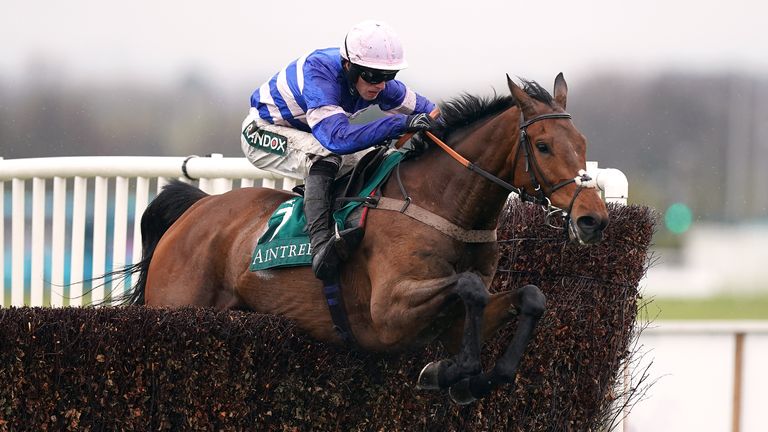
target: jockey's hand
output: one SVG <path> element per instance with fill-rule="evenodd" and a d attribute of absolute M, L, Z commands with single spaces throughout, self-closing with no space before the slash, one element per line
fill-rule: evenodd
<path fill-rule="evenodd" d="M 425 113 L 418 114 L 408 115 L 406 118 L 406 132 L 417 132 L 426 130 L 429 131 L 434 129 L 437 123 L 431 118 L 429 114 Z"/>

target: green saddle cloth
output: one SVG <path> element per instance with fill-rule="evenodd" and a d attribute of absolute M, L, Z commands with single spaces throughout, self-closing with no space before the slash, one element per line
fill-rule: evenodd
<path fill-rule="evenodd" d="M 259 240 L 253 253 L 249 269 L 255 271 L 273 268 L 311 265 L 311 248 L 306 223 L 306 219 L 303 208 L 304 198 L 300 196 L 290 199 L 279 206 L 271 216 L 267 224 L 268 228 Z M 386 179 L 395 166 L 401 162 L 405 153 L 397 150 L 387 156 L 371 177 L 370 181 L 358 193 L 357 197 L 366 197 Z M 362 202 L 349 202 L 334 213 L 333 217 L 340 230 L 344 229 L 347 220 L 352 212 L 362 205 Z"/>

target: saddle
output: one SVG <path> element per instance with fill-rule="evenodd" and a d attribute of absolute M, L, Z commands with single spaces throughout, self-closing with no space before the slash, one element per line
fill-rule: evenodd
<path fill-rule="evenodd" d="M 388 147 L 380 146 L 373 149 L 362 156 L 352 170 L 335 179 L 332 188 L 332 192 L 335 198 L 334 211 L 337 210 L 346 203 L 357 198 L 360 192 L 363 188 L 372 178 L 378 168 L 387 157 Z M 294 187 L 292 191 L 304 197 L 304 191 L 305 185 L 301 184 Z"/>
<path fill-rule="evenodd" d="M 344 242 L 347 250 L 353 250 L 357 248 L 362 239 L 367 211 L 365 204 L 371 202 L 371 195 L 389 176 L 393 170 L 405 157 L 405 153 L 400 151 L 391 152 L 385 147 L 377 147 L 364 155 L 350 172 L 335 180 L 333 187 L 334 200 L 333 215 L 337 229 L 337 236 Z M 299 196 L 290 199 L 279 206 L 268 220 L 266 231 L 258 241 L 251 260 L 250 271 L 256 271 L 279 267 L 311 265 L 311 250 L 303 208 L 303 184 L 293 189 Z"/>

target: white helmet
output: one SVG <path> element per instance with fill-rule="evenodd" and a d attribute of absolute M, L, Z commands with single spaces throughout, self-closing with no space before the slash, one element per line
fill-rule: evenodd
<path fill-rule="evenodd" d="M 345 38 L 343 45 L 340 49 L 342 57 L 356 65 L 368 68 L 390 71 L 400 71 L 408 66 L 403 56 L 402 44 L 392 28 L 380 21 L 367 20 L 359 23 L 350 29 Z"/>

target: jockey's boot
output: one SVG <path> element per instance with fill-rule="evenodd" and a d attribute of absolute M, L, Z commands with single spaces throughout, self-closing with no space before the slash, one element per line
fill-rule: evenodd
<path fill-rule="evenodd" d="M 333 238 L 335 233 L 332 222 L 332 212 L 331 187 L 339 168 L 339 159 L 328 157 L 312 164 L 305 180 L 304 209 L 307 221 L 312 252 L 312 268 L 316 276 L 323 281 L 333 280 L 337 277 L 340 260 Z"/>

